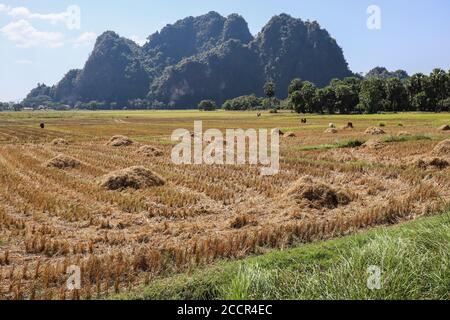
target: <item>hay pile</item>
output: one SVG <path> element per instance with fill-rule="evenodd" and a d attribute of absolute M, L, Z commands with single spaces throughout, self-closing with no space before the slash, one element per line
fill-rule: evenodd
<path fill-rule="evenodd" d="M 57 138 L 55 139 L 50 143 L 53 145 L 57 145 L 64 146 L 69 144 L 65 139 L 61 138 Z"/>
<path fill-rule="evenodd" d="M 372 139 L 374 140 L 369 140 L 362 145 L 364 148 L 373 149 L 379 149 L 383 148 L 384 145 L 381 141 L 377 140 Z"/>
<path fill-rule="evenodd" d="M 432 151 L 431 153 L 434 155 L 439 156 L 450 157 L 450 139 L 446 139 L 448 140 L 445 140 L 436 145 L 436 146 Z"/>
<path fill-rule="evenodd" d="M 386 132 L 380 128 L 376 127 L 370 127 L 366 129 L 365 134 L 374 135 L 381 135 L 386 134 Z"/>
<path fill-rule="evenodd" d="M 335 208 L 341 205 L 347 205 L 352 201 L 352 197 L 346 192 L 338 188 L 334 188 L 324 183 L 314 181 L 311 177 L 307 176 L 300 179 L 292 185 L 284 195 L 284 196 L 294 200 L 298 205 L 318 209 L 326 208 L 331 209 Z"/>
<path fill-rule="evenodd" d="M 127 137 L 125 136 L 119 135 L 115 135 L 117 136 L 114 136 L 108 141 L 106 145 L 115 147 L 128 146 L 134 143 L 133 142 L 133 141 Z"/>
<path fill-rule="evenodd" d="M 61 154 L 46 162 L 45 166 L 47 167 L 51 167 L 60 169 L 71 168 L 75 168 L 81 165 L 82 163 L 78 160 L 69 156 L 68 156 Z"/>
<path fill-rule="evenodd" d="M 412 135 L 408 132 L 406 131 L 402 131 L 398 133 L 398 137 L 407 137 Z"/>
<path fill-rule="evenodd" d="M 149 187 L 160 186 L 165 184 L 165 180 L 161 177 L 147 168 L 140 166 L 136 166 L 112 172 L 104 176 L 99 179 L 99 185 L 109 190 L 119 190 L 128 188 L 139 189 Z"/>
<path fill-rule="evenodd" d="M 450 131 L 450 125 L 444 125 L 438 128 L 440 129 L 438 130 L 443 131 Z"/>
<path fill-rule="evenodd" d="M 338 133 L 338 130 L 334 128 L 329 128 L 325 130 L 324 133 L 329 134 L 334 134 Z"/>
<path fill-rule="evenodd" d="M 163 151 L 159 149 L 149 145 L 143 145 L 145 146 L 141 146 L 138 150 L 137 153 L 148 157 L 158 157 L 163 155 Z"/>

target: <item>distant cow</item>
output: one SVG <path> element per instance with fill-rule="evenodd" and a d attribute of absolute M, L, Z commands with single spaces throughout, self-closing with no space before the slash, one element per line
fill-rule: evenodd
<path fill-rule="evenodd" d="M 329 123 L 329 128 L 336 128 L 336 125 L 333 123 Z"/>
<path fill-rule="evenodd" d="M 307 122 L 307 120 L 308 119 L 305 118 L 301 119 L 301 123 L 304 124 L 308 123 Z"/>
<path fill-rule="evenodd" d="M 346 128 L 351 129 L 355 128 L 354 127 L 352 122 L 348 122 L 347 126 L 346 127 Z"/>
<path fill-rule="evenodd" d="M 257 113 L 257 116 L 258 118 L 262 116 L 262 114 L 261 113 Z"/>
<path fill-rule="evenodd" d="M 45 124 L 44 123 L 40 123 L 40 128 L 43 129 L 45 128 Z"/>

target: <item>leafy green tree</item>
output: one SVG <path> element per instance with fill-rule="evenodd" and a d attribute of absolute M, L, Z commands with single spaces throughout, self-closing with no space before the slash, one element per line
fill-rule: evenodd
<path fill-rule="evenodd" d="M 352 103 L 353 96 L 352 95 L 351 87 L 345 84 L 341 83 L 340 84 L 336 86 L 333 88 L 335 93 L 335 107 L 339 112 L 341 114 L 345 114 L 349 113 L 349 107 Z"/>
<path fill-rule="evenodd" d="M 225 101 L 222 107 L 223 109 L 228 110 L 250 110 L 255 109 L 262 108 L 262 99 L 257 97 L 254 95 L 250 95 L 248 96 L 243 96 L 232 99 Z"/>
<path fill-rule="evenodd" d="M 309 113 L 317 112 L 316 105 L 317 89 L 314 84 L 308 81 L 304 82 L 299 92 L 300 94 L 300 105 L 303 110 L 304 108 L 304 112 Z"/>
<path fill-rule="evenodd" d="M 360 105 L 364 112 L 369 113 L 376 113 L 380 111 L 383 111 L 386 104 L 385 95 L 384 85 L 382 80 L 378 78 L 370 78 L 363 81 L 361 85 L 361 90 L 359 95 Z"/>
<path fill-rule="evenodd" d="M 437 102 L 443 100 L 447 97 L 447 93 L 448 83 L 450 80 L 449 76 L 447 74 L 444 70 L 438 68 L 433 70 L 429 77 L 430 81 L 431 88 L 433 91 L 433 95 L 436 101 Z"/>
<path fill-rule="evenodd" d="M 99 101 L 93 100 L 89 102 L 86 105 L 87 109 L 92 110 L 98 110 L 100 108 L 101 104 Z"/>
<path fill-rule="evenodd" d="M 410 77 L 406 82 L 406 86 L 410 101 L 412 101 L 413 97 L 418 94 L 424 90 L 424 82 L 426 77 L 425 75 L 421 73 L 417 73 Z"/>
<path fill-rule="evenodd" d="M 303 102 L 303 98 L 300 92 L 300 90 L 299 90 L 292 92 L 289 96 L 289 101 L 293 108 L 297 113 L 305 113 L 305 108 Z"/>
<path fill-rule="evenodd" d="M 341 114 L 345 114 L 352 113 L 356 108 L 359 102 L 359 93 L 361 82 L 358 78 L 354 77 L 348 77 L 342 80 L 336 79 L 331 80 L 330 86 L 334 93 L 334 110 L 338 110 Z"/>
<path fill-rule="evenodd" d="M 276 93 L 276 87 L 274 82 L 270 81 L 268 81 L 264 86 L 264 93 L 266 97 L 270 99 L 274 97 Z"/>
<path fill-rule="evenodd" d="M 448 70 L 447 75 L 448 80 L 447 82 L 446 97 L 450 98 L 450 70 Z"/>
<path fill-rule="evenodd" d="M 322 112 L 324 111 L 330 114 L 334 114 L 335 112 L 336 101 L 336 97 L 334 89 L 330 86 L 326 86 L 328 87 L 318 89 L 317 91 L 316 102 Z"/>
<path fill-rule="evenodd" d="M 303 85 L 303 81 L 301 79 L 297 78 L 293 80 L 292 80 L 288 88 L 288 95 L 290 95 L 294 92 L 296 91 L 300 91 Z"/>
<path fill-rule="evenodd" d="M 264 105 L 266 109 L 271 109 L 275 107 L 274 104 L 275 104 L 273 100 L 276 94 L 276 86 L 274 82 L 273 81 L 269 81 L 267 82 L 266 82 L 263 89 L 264 89 L 264 93 L 267 98 L 264 102 L 265 102 Z"/>
<path fill-rule="evenodd" d="M 450 98 L 445 98 L 447 99 L 440 100 L 438 103 L 438 110 L 440 111 L 449 112 L 450 110 Z"/>
<path fill-rule="evenodd" d="M 199 104 L 198 106 L 199 110 L 204 111 L 215 111 L 217 108 L 216 104 L 214 101 L 210 100 L 202 100 Z"/>
<path fill-rule="evenodd" d="M 280 107 L 280 100 L 275 97 L 271 98 L 268 98 L 262 99 L 262 105 L 263 109 L 272 109 L 272 110 L 277 112 Z"/>
<path fill-rule="evenodd" d="M 429 109 L 429 100 L 425 92 L 423 91 L 420 92 L 414 95 L 411 101 L 411 104 L 415 111 L 428 111 Z"/>
<path fill-rule="evenodd" d="M 403 83 L 397 78 L 389 78 L 385 80 L 386 101 L 387 99 L 389 106 L 388 111 L 392 111 L 395 112 L 407 109 L 408 99 L 407 91 Z"/>

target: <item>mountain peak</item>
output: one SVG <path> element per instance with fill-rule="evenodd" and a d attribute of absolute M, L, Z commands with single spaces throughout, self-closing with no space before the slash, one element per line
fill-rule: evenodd
<path fill-rule="evenodd" d="M 223 42 L 231 39 L 241 40 L 244 44 L 250 42 L 253 38 L 248 27 L 246 20 L 241 16 L 237 14 L 232 14 L 228 16 L 224 25 L 222 36 Z"/>
<path fill-rule="evenodd" d="M 272 79 L 278 87 L 277 96 L 281 98 L 285 96 L 285 89 L 293 78 L 301 78 L 312 82 L 319 86 L 325 86 L 332 78 L 343 78 L 351 75 L 341 49 L 333 38 L 315 21 L 303 21 L 284 13 L 272 17 L 254 39 L 244 18 L 236 13 L 225 17 L 214 11 L 200 16 L 184 18 L 166 26 L 148 37 L 148 42 L 142 47 L 112 31 L 106 31 L 98 37 L 94 49 L 82 70 L 71 71 L 54 87 L 37 88 L 32 94 L 47 94 L 57 101 L 91 101 L 124 102 L 135 99 L 148 99 L 165 105 L 190 106 L 205 98 L 213 99 L 218 102 L 241 95 L 250 94 L 261 94 L 265 79 Z"/>

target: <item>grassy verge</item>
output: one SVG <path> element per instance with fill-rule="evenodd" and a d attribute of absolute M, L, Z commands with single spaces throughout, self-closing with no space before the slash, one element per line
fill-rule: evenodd
<path fill-rule="evenodd" d="M 298 148 L 299 151 L 326 150 L 330 149 L 349 148 L 355 148 L 360 146 L 364 144 L 366 140 L 354 139 L 338 141 L 336 143 L 328 144 L 315 145 L 305 146 Z M 437 138 L 433 136 L 421 134 L 406 136 L 392 136 L 394 135 L 385 136 L 381 141 L 385 143 L 395 143 L 411 141 L 434 140 Z"/>
<path fill-rule="evenodd" d="M 419 135 L 403 136 L 389 136 L 385 137 L 382 141 L 386 143 L 404 142 L 409 141 L 431 140 L 435 139 L 434 138 L 433 136 L 420 134 Z"/>
<path fill-rule="evenodd" d="M 346 140 L 335 142 L 337 143 L 329 144 L 325 144 L 309 146 L 306 146 L 298 148 L 299 151 L 323 150 L 331 149 L 344 148 L 353 148 L 358 147 L 364 144 L 365 141 L 364 141 L 357 139 L 349 139 L 351 140 Z"/>
<path fill-rule="evenodd" d="M 134 292 L 113 297 L 117 299 L 314 299 L 450 299 L 450 212 L 439 216 L 424 218 L 387 228 L 380 228 L 359 234 L 333 240 L 308 244 L 284 251 L 273 251 L 264 255 L 250 258 L 240 261 L 222 262 L 208 268 L 155 281 L 149 286 L 138 289 Z M 370 275 L 367 269 L 373 265 L 381 269 L 381 288 L 377 290 L 369 290 L 366 285 Z"/>

